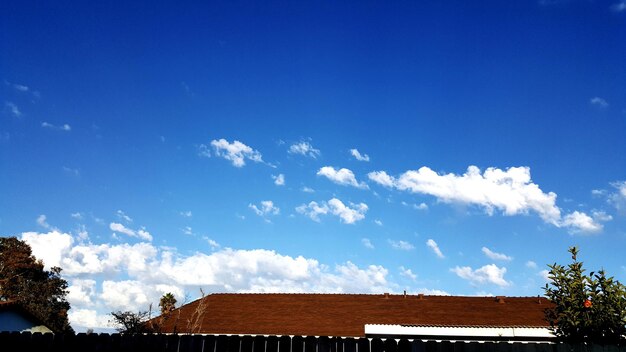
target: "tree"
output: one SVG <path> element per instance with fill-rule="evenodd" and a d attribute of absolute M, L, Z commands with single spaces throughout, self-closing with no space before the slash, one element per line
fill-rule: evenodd
<path fill-rule="evenodd" d="M 161 298 L 159 304 L 159 306 L 161 310 L 161 314 L 164 315 L 169 313 L 173 311 L 177 302 L 177 301 L 173 294 L 171 293 L 165 293 Z"/>
<path fill-rule="evenodd" d="M 60 277 L 61 267 L 52 267 L 49 271 L 44 269 L 44 265 L 42 261 L 35 258 L 29 245 L 25 242 L 14 237 L 0 238 L 0 301 L 14 301 L 20 304 L 31 313 L 39 318 L 51 329 L 58 332 L 73 332 L 68 320 L 67 312 L 71 308 L 66 299 L 68 285 L 66 281 Z"/>
<path fill-rule="evenodd" d="M 625 342 L 626 330 L 626 287 L 612 277 L 607 277 L 605 271 L 591 272 L 586 276 L 583 263 L 578 261 L 578 247 L 569 247 L 573 262 L 566 267 L 558 264 L 549 265 L 549 277 L 550 281 L 544 288 L 546 297 L 554 303 L 554 307 L 546 310 L 546 318 L 550 324 L 551 330 L 560 340 L 573 343 L 580 343 L 619 344 Z"/>
<path fill-rule="evenodd" d="M 154 332 L 150 324 L 146 324 L 149 318 L 149 311 L 140 311 L 136 313 L 129 311 L 119 311 L 115 312 L 111 312 L 113 319 L 111 322 L 117 326 L 117 330 L 122 333 L 129 334 L 135 334 L 150 333 Z"/>

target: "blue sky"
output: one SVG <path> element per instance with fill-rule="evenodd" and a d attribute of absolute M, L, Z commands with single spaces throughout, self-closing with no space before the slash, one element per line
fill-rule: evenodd
<path fill-rule="evenodd" d="M 588 269 L 604 268 L 623 282 L 626 278 L 626 157 L 626 3 L 622 1 L 554 1 L 299 2 L 294 4 L 237 2 L 140 2 L 99 5 L 68 1 L 45 4 L 30 1 L 2 2 L 0 14 L 0 235 L 24 238 L 47 265 L 60 265 L 70 285 L 70 318 L 76 329 L 105 328 L 110 310 L 144 309 L 166 292 L 173 292 L 180 302 L 198 297 L 200 287 L 207 292 L 398 292 L 467 295 L 541 295 L 547 264 L 568 262 L 567 247 L 578 244 Z"/>

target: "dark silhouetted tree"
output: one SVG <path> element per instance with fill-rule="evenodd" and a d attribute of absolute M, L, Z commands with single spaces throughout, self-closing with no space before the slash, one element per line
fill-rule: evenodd
<path fill-rule="evenodd" d="M 176 307 L 175 308 L 177 301 L 176 299 L 172 293 L 165 293 L 161 298 L 159 304 L 160 310 L 161 308 L 161 313 L 162 315 L 167 314 L 173 311 Z"/>

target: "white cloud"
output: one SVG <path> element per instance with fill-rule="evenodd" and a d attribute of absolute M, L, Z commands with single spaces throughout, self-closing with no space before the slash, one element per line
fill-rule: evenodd
<path fill-rule="evenodd" d="M 426 242 L 426 244 L 437 256 L 438 257 L 443 259 L 445 257 L 439 247 L 437 243 L 432 239 L 428 239 Z"/>
<path fill-rule="evenodd" d="M 70 214 L 71 217 L 78 220 L 82 220 L 83 217 L 81 213 L 80 212 L 77 212 Z"/>
<path fill-rule="evenodd" d="M 626 11 L 626 1 L 620 1 L 616 3 L 615 3 L 610 6 L 611 11 L 618 13 Z"/>
<path fill-rule="evenodd" d="M 321 154 L 319 150 L 314 148 L 310 143 L 305 141 L 301 141 L 301 142 L 293 144 L 289 147 L 288 152 L 288 153 L 293 154 L 297 154 L 310 157 L 315 159 L 316 158 Z"/>
<path fill-rule="evenodd" d="M 253 210 L 258 216 L 264 217 L 268 215 L 277 215 L 280 213 L 280 209 L 274 205 L 273 201 L 269 200 L 265 200 L 267 201 L 261 201 L 260 205 L 258 206 L 253 204 L 249 204 L 249 208 Z"/>
<path fill-rule="evenodd" d="M 573 213 L 566 215 L 563 219 L 562 224 L 570 228 L 569 232 L 573 234 L 580 233 L 585 233 L 589 234 L 598 233 L 602 231 L 603 225 L 597 221 L 593 218 L 586 214 L 578 211 L 574 211 Z"/>
<path fill-rule="evenodd" d="M 371 172 L 367 175 L 373 181 L 387 187 L 393 187 L 399 190 L 434 196 L 441 202 L 475 205 L 483 208 L 487 214 L 492 215 L 496 209 L 508 216 L 526 214 L 530 211 L 537 213 L 544 221 L 558 227 L 568 227 L 575 231 L 586 232 L 595 228 L 600 224 L 573 221 L 572 217 L 576 218 L 585 213 L 571 214 L 562 219 L 560 210 L 556 205 L 557 195 L 552 192 L 544 193 L 539 186 L 531 181 L 530 168 L 526 167 L 512 167 L 505 170 L 494 168 L 488 168 L 482 173 L 477 166 L 469 166 L 467 170 L 463 175 L 450 174 L 439 174 L 427 167 L 407 171 L 396 178 L 390 176 L 384 171 Z"/>
<path fill-rule="evenodd" d="M 41 125 L 41 127 L 50 129 L 54 130 L 67 131 L 71 131 L 71 126 L 67 124 L 59 125 L 58 126 L 47 122 L 43 122 Z"/>
<path fill-rule="evenodd" d="M 255 162 L 263 162 L 261 153 L 257 151 L 237 140 L 231 143 L 224 139 L 217 140 L 212 140 L 210 144 L 213 148 L 216 155 L 232 162 L 233 166 L 238 167 L 244 167 L 246 159 Z M 200 151 L 201 155 L 207 156 L 204 149 L 203 147 Z"/>
<path fill-rule="evenodd" d="M 4 111 L 9 113 L 18 118 L 22 116 L 22 112 L 19 109 L 17 105 L 11 102 L 6 101 Z"/>
<path fill-rule="evenodd" d="M 474 284 L 481 284 L 490 283 L 501 287 L 505 287 L 511 285 L 511 283 L 505 280 L 504 276 L 507 270 L 505 267 L 500 268 L 493 264 L 487 265 L 475 270 L 470 267 L 455 267 L 450 270 L 464 279 L 469 281 Z"/>
<path fill-rule="evenodd" d="M 612 193 L 608 195 L 608 202 L 615 207 L 619 214 L 626 214 L 626 181 L 617 181 L 610 184 L 618 191 Z"/>
<path fill-rule="evenodd" d="M 111 222 L 109 226 L 112 231 L 130 236 L 130 237 L 134 237 L 149 241 L 152 241 L 152 237 L 150 233 L 143 227 L 136 231 L 126 227 L 120 223 Z"/>
<path fill-rule="evenodd" d="M 43 260 L 47 268 L 53 265 L 63 267 L 62 276 L 68 280 L 72 308 L 69 313 L 71 324 L 86 327 L 106 327 L 106 315 L 113 310 L 145 310 L 150 303 L 157 304 L 160 296 L 166 292 L 172 292 L 180 299 L 185 292 L 197 292 L 197 287 L 203 287 L 208 292 L 307 292 L 330 293 L 372 293 L 393 292 L 397 285 L 387 280 L 388 270 L 380 265 L 357 266 L 350 261 L 330 267 L 311 258 L 286 256 L 269 250 L 254 249 L 250 250 L 237 250 L 226 248 L 208 254 L 197 252 L 189 256 L 183 256 L 171 248 L 154 246 L 146 242 L 134 244 L 97 244 L 77 242 L 71 234 L 52 231 L 48 233 L 23 233 L 21 238 L 31 245 L 34 256 Z M 219 245 L 207 239 L 208 243 L 217 249 Z"/>
<path fill-rule="evenodd" d="M 353 157 L 360 161 L 364 161 L 369 162 L 370 160 L 369 156 L 366 154 L 362 154 L 356 149 L 350 149 L 350 152 Z"/>
<path fill-rule="evenodd" d="M 318 223 L 320 220 L 319 216 L 322 215 L 330 214 L 338 216 L 343 223 L 352 224 L 365 218 L 365 214 L 369 207 L 364 203 L 355 204 L 351 203 L 347 206 L 337 198 L 333 198 L 327 202 L 316 203 L 314 200 L 307 205 L 303 204 L 297 207 L 296 212 L 307 216 Z"/>
<path fill-rule="evenodd" d="M 373 221 L 375 222 L 374 223 L 379 226 L 383 226 L 383 222 L 381 220 L 377 219 Z"/>
<path fill-rule="evenodd" d="M 397 241 L 389 239 L 388 242 L 392 247 L 393 248 L 399 250 L 403 250 L 407 251 L 412 250 L 416 247 L 410 243 L 402 240 Z"/>
<path fill-rule="evenodd" d="M 482 252 L 489 258 L 493 260 L 510 261 L 514 258 L 511 257 L 504 254 L 491 251 L 490 249 L 486 247 L 482 247 Z"/>
<path fill-rule="evenodd" d="M 180 214 L 180 215 L 187 218 L 191 218 L 193 215 L 192 211 L 182 211 L 178 213 Z"/>
<path fill-rule="evenodd" d="M 274 180 L 274 184 L 278 186 L 284 186 L 285 184 L 285 178 L 284 174 L 280 174 L 276 176 L 272 175 L 272 179 Z"/>
<path fill-rule="evenodd" d="M 394 186 L 394 179 L 384 171 L 376 171 L 368 173 L 368 178 L 373 181 L 379 184 L 390 188 Z"/>
<path fill-rule="evenodd" d="M 545 282 L 549 282 L 550 281 L 549 272 L 548 270 L 542 270 L 537 274 L 542 277 L 542 278 Z"/>
<path fill-rule="evenodd" d="M 375 248 L 373 244 L 371 243 L 370 239 L 366 238 L 362 238 L 361 241 L 361 242 L 363 245 L 365 247 L 369 249 L 373 249 Z"/>
<path fill-rule="evenodd" d="M 317 173 L 318 176 L 324 176 L 333 182 L 340 185 L 345 185 L 363 189 L 368 189 L 368 185 L 363 182 L 359 183 L 356 179 L 355 176 L 351 170 L 344 168 L 337 170 L 330 166 L 326 166 L 321 168 Z"/>
<path fill-rule="evenodd" d="M 45 229 L 49 229 L 52 227 L 47 223 L 47 219 L 46 215 L 42 215 L 44 214 L 40 215 L 39 215 L 36 221 L 38 225 Z"/>
<path fill-rule="evenodd" d="M 412 272 L 411 269 L 404 268 L 404 266 L 400 266 L 399 268 L 400 272 L 400 275 L 414 281 L 417 279 L 417 275 Z"/>
<path fill-rule="evenodd" d="M 117 210 L 116 214 L 118 218 L 119 218 L 127 222 L 128 223 L 132 223 L 133 221 L 133 219 L 129 216 L 125 214 L 122 210 Z"/>
<path fill-rule="evenodd" d="M 182 229 L 183 234 L 188 235 L 194 235 L 192 228 L 189 226 L 187 226 Z"/>
<path fill-rule="evenodd" d="M 428 205 L 422 202 L 423 203 L 418 204 L 414 204 L 413 207 L 414 209 L 419 210 L 428 210 Z"/>
<path fill-rule="evenodd" d="M 609 106 L 608 102 L 604 99 L 596 96 L 596 97 L 591 98 L 589 102 L 591 104 L 603 109 L 608 107 Z"/>
<path fill-rule="evenodd" d="M 352 224 L 356 222 L 365 218 L 365 214 L 368 210 L 368 206 L 364 203 L 355 204 L 350 202 L 350 207 L 345 205 L 338 198 L 334 198 L 330 200 L 329 199 L 328 203 L 331 213 L 337 216 L 339 216 L 342 221 L 347 224 Z"/>
<path fill-rule="evenodd" d="M 210 147 L 204 144 L 201 144 L 197 146 L 198 152 L 198 156 L 210 158 L 208 157 L 211 157 Z"/>
<path fill-rule="evenodd" d="M 531 269 L 536 269 L 537 267 L 537 266 L 536 262 L 530 260 L 526 262 L 525 266 Z"/>
<path fill-rule="evenodd" d="M 208 243 L 211 248 L 211 250 L 215 250 L 221 247 L 221 245 L 217 242 L 216 241 L 205 236 L 202 238 Z"/>
<path fill-rule="evenodd" d="M 301 190 L 303 191 L 301 192 L 310 193 L 314 193 L 315 191 L 315 190 L 309 187 L 304 186 Z"/>

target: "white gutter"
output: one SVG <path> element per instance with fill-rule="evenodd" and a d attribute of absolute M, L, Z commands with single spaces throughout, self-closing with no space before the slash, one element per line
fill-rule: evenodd
<path fill-rule="evenodd" d="M 509 338 L 519 340 L 527 340 L 541 339 L 539 340 L 553 339 L 554 335 L 546 328 L 540 327 L 493 327 L 451 326 L 426 326 L 404 325 L 365 324 L 365 336 L 413 336 L 426 337 L 430 336 L 443 337 L 466 337 L 476 339 L 486 338 L 506 339 Z"/>

